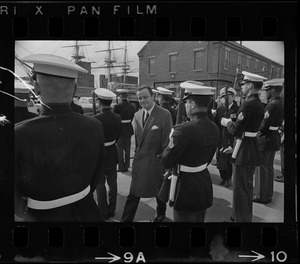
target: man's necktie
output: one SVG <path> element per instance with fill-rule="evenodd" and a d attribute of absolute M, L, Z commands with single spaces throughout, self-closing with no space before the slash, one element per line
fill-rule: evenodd
<path fill-rule="evenodd" d="M 149 117 L 149 114 L 146 110 L 144 113 L 143 122 L 143 128 L 145 126 L 146 122 Z M 146 113 L 145 114 L 145 112 L 146 112 Z"/>

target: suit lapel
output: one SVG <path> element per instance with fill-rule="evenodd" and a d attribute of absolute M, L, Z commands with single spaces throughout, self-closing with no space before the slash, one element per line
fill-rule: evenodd
<path fill-rule="evenodd" d="M 155 105 L 150 116 L 149 117 L 145 125 L 142 135 L 140 144 L 141 144 L 150 128 L 151 128 L 153 124 L 158 117 L 157 112 L 157 106 Z M 142 125 L 142 113 L 141 115 L 141 127 Z"/>

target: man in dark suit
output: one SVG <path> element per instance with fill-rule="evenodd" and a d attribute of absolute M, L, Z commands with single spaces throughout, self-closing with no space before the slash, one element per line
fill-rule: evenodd
<path fill-rule="evenodd" d="M 237 113 L 239 108 L 237 104 L 234 100 L 235 95 L 236 97 L 236 92 L 233 88 L 229 87 L 227 90 L 227 94 L 226 96 L 225 87 L 220 90 L 220 99 L 221 105 L 217 109 L 216 113 L 215 120 L 220 130 L 221 140 L 218 149 L 216 157 L 217 157 L 217 168 L 219 169 L 221 180 L 220 185 L 224 185 L 226 187 L 230 187 L 231 184 L 232 172 L 231 154 L 232 154 L 234 142 L 234 137 L 220 124 L 221 118 L 225 116 L 226 112 L 226 108 L 225 97 L 227 96 L 228 103 L 228 117 L 234 122 L 236 121 Z"/>
<path fill-rule="evenodd" d="M 33 63 L 36 80 L 34 86 L 37 94 L 39 94 L 42 102 L 42 111 L 40 116 L 32 119 L 26 120 L 15 125 L 15 217 L 16 221 L 78 222 L 105 221 L 93 197 L 93 193 L 101 177 L 104 149 L 104 136 L 102 123 L 94 118 L 81 115 L 72 111 L 70 107 L 75 86 L 75 81 L 79 72 L 88 72 L 76 64 L 64 58 L 49 54 L 35 54 L 22 59 L 27 63 Z M 24 214 L 24 207 L 28 207 L 28 211 Z"/>
<path fill-rule="evenodd" d="M 96 189 L 97 193 L 98 206 L 104 217 L 107 221 L 110 217 L 114 217 L 116 207 L 117 199 L 117 172 L 118 156 L 116 144 L 120 136 L 121 130 L 121 116 L 113 112 L 110 106 L 113 100 L 116 96 L 113 92 L 107 89 L 101 88 L 95 89 L 95 93 L 99 100 L 100 113 L 94 116 L 97 119 L 101 121 L 104 129 L 105 147 L 104 164 L 103 162 L 104 170 L 104 175 L 101 176 L 100 180 Z M 105 185 L 106 181 L 109 188 L 108 196 L 109 200 L 107 203 L 107 193 Z"/>
<path fill-rule="evenodd" d="M 236 122 L 224 117 L 221 120 L 221 125 L 227 127 L 228 131 L 236 138 L 236 143 L 233 151 L 232 158 L 234 159 L 233 176 L 233 209 L 234 215 L 231 219 L 237 222 L 252 222 L 252 210 L 253 206 L 252 202 L 253 196 L 253 177 L 256 167 L 261 165 L 261 157 L 258 144 L 257 135 L 259 128 L 264 116 L 264 107 L 259 98 L 259 92 L 266 78 L 259 75 L 243 71 L 244 77 L 242 84 L 242 92 L 245 97 L 245 102 L 240 106 Z"/>
<path fill-rule="evenodd" d="M 133 131 L 132 122 L 134 115 L 136 111 L 135 106 L 128 101 L 128 94 L 129 90 L 125 89 L 118 89 L 117 91 L 122 101 L 122 102 L 114 106 L 113 111 L 117 114 L 121 116 L 122 120 L 122 127 L 121 134 L 117 142 L 118 156 L 118 171 L 123 172 L 127 172 L 130 165 L 130 156 L 131 142 L 131 138 L 134 133 Z"/>
<path fill-rule="evenodd" d="M 259 173 L 256 175 L 258 179 L 256 179 L 255 190 L 256 195 L 254 197 L 252 201 L 258 203 L 267 204 L 271 202 L 273 197 L 274 169 L 274 160 L 276 151 L 280 150 L 281 144 L 281 139 L 278 131 L 282 124 L 284 116 L 284 109 L 283 102 L 280 96 L 283 86 L 284 79 L 274 79 L 265 82 L 263 90 L 267 91 L 266 92 L 266 97 L 268 101 L 265 111 L 264 118 L 261 124 L 258 135 L 258 139 L 262 156 L 263 164 L 259 168 Z"/>
<path fill-rule="evenodd" d="M 15 81 L 15 89 L 14 87 L 15 93 L 15 101 L 14 106 L 15 104 L 14 114 L 15 112 L 14 119 L 15 124 L 24 120 L 30 119 L 39 116 L 36 114 L 28 111 L 28 103 L 30 100 L 30 90 L 20 81 Z M 32 89 L 34 89 L 34 87 L 28 84 L 27 85 Z"/>
<path fill-rule="evenodd" d="M 157 197 L 159 189 L 161 185 L 164 167 L 162 165 L 161 156 L 164 149 L 168 145 L 170 132 L 172 128 L 172 120 L 171 115 L 168 110 L 162 108 L 156 105 L 153 98 L 152 89 L 148 86 L 141 86 L 137 91 L 137 97 L 142 108 L 134 115 L 133 125 L 135 133 L 135 142 L 136 142 L 134 159 L 132 166 L 132 179 L 128 197 L 127 198 L 121 221 L 124 222 L 132 222 L 139 204 L 140 198 L 146 198 Z M 157 215 L 155 221 L 161 222 L 165 218 L 166 204 L 157 198 Z"/>
<path fill-rule="evenodd" d="M 207 110 L 210 104 L 211 96 L 214 92 L 215 88 L 202 86 L 202 83 L 197 86 L 195 82 L 191 85 L 188 81 L 180 84 L 181 87 L 186 89 L 187 95 L 183 98 L 186 102 L 185 106 L 187 114 L 191 121 L 181 124 L 176 126 L 170 137 L 170 143 L 163 153 L 162 158 L 164 167 L 170 169 L 177 165 L 179 172 L 176 188 L 173 213 L 175 222 L 204 222 L 206 210 L 212 205 L 213 197 L 213 191 L 211 177 L 207 168 L 213 157 L 220 139 L 219 130 L 216 124 L 209 119 Z"/>

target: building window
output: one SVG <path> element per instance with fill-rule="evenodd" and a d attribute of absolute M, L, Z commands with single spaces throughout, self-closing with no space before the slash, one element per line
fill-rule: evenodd
<path fill-rule="evenodd" d="M 177 53 L 170 53 L 169 56 L 169 72 L 176 72 Z"/>
<path fill-rule="evenodd" d="M 224 66 L 224 69 L 227 70 L 228 70 L 229 66 L 230 51 L 229 50 L 225 50 Z"/>
<path fill-rule="evenodd" d="M 203 70 L 204 62 L 204 49 L 197 49 L 199 50 L 194 50 L 194 70 Z"/>
<path fill-rule="evenodd" d="M 273 77 L 273 73 L 274 67 L 272 65 L 270 68 L 270 75 L 269 79 L 272 79 Z"/>
<path fill-rule="evenodd" d="M 259 60 L 255 60 L 254 71 L 257 72 L 258 70 L 258 66 Z"/>
<path fill-rule="evenodd" d="M 277 68 L 277 77 L 275 78 L 280 78 L 280 68 Z"/>
<path fill-rule="evenodd" d="M 241 60 L 242 62 L 241 58 L 242 60 L 241 55 L 238 55 L 237 60 L 237 65 L 239 70 L 241 70 Z"/>
<path fill-rule="evenodd" d="M 266 66 L 263 62 L 261 71 L 264 72 L 266 70 Z"/>
<path fill-rule="evenodd" d="M 155 73 L 154 68 L 155 70 L 155 57 L 149 57 L 148 60 L 148 74 L 153 74 Z"/>
<path fill-rule="evenodd" d="M 249 70 L 250 69 L 250 65 L 251 57 L 248 57 L 247 55 L 246 66 L 247 70 Z"/>

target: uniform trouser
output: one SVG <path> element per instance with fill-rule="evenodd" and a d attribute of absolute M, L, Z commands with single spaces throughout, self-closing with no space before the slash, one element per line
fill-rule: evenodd
<path fill-rule="evenodd" d="M 117 142 L 118 158 L 119 162 L 118 169 L 122 171 L 123 170 L 128 169 L 130 164 L 130 156 L 131 140 L 131 136 L 127 136 L 129 137 L 120 137 L 118 141 Z M 125 156 L 124 154 L 125 152 Z"/>
<path fill-rule="evenodd" d="M 258 184 L 255 187 L 256 197 L 263 201 L 267 201 L 272 199 L 273 195 L 274 177 L 274 170 L 273 166 L 275 155 L 275 151 L 274 151 L 265 150 L 261 152 L 261 157 L 262 155 L 263 162 L 262 166 L 259 167 L 259 173 L 255 174 L 258 179 L 254 182 Z"/>
<path fill-rule="evenodd" d="M 140 199 L 140 197 L 138 197 L 133 194 L 129 194 L 127 197 L 126 203 L 124 209 L 121 220 L 121 222 L 133 222 L 139 203 Z M 156 198 L 157 204 L 157 215 L 165 215 L 166 209 L 166 204 L 160 200 L 161 199 Z"/>
<path fill-rule="evenodd" d="M 233 183 L 234 181 L 233 188 L 233 211 L 237 222 L 252 222 L 252 216 L 253 184 L 253 175 L 256 167 L 250 167 L 235 165 L 233 165 Z"/>
<path fill-rule="evenodd" d="M 117 171 L 115 166 L 114 168 L 106 169 L 104 175 L 101 177 L 96 189 L 97 195 L 98 206 L 102 213 L 104 217 L 108 217 L 110 213 L 114 213 L 116 208 L 117 196 Z M 107 193 L 105 184 L 106 180 L 109 188 L 108 195 L 108 203 L 107 200 Z"/>
<path fill-rule="evenodd" d="M 178 211 L 174 209 L 173 210 L 173 214 L 175 223 L 176 222 L 204 222 L 205 217 L 206 213 L 206 210 L 203 210 L 195 212 L 188 212 Z"/>

